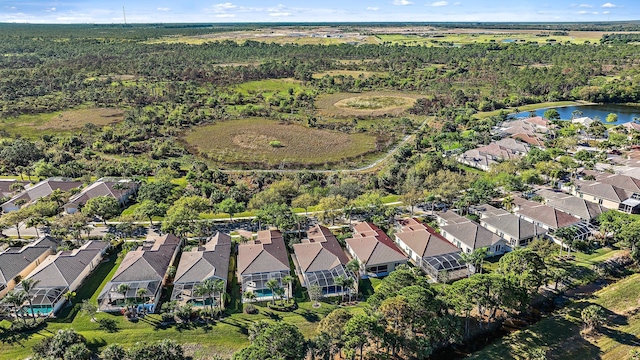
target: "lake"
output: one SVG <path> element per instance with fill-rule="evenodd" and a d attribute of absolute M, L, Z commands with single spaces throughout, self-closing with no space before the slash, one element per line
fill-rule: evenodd
<path fill-rule="evenodd" d="M 618 114 L 618 121 L 610 124 L 621 124 L 633 121 L 636 118 L 640 118 L 640 107 L 624 105 L 610 104 L 606 104 L 602 105 L 582 105 L 562 107 L 556 108 L 560 115 L 561 119 L 566 120 L 571 120 L 573 111 L 578 110 L 582 112 L 581 117 L 589 117 L 593 119 L 599 117 L 602 122 L 606 124 L 606 118 L 608 114 L 613 113 Z M 544 112 L 549 109 L 547 108 L 535 110 L 536 116 L 543 116 Z M 516 114 L 517 118 L 529 117 L 529 112 L 527 111 Z"/>

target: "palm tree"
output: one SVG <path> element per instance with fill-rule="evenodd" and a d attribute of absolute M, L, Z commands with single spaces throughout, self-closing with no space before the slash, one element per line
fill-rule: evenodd
<path fill-rule="evenodd" d="M 31 310 L 32 319 L 35 320 L 35 314 L 32 303 L 31 292 L 38 284 L 41 281 L 30 278 L 28 278 L 21 281 L 21 284 L 24 291 L 27 295 L 27 300 L 29 304 L 29 306 Z"/>
<path fill-rule="evenodd" d="M 359 275 L 360 265 L 358 259 L 354 258 L 348 262 L 346 266 L 348 270 L 352 272 L 353 274 L 357 276 Z"/>
<path fill-rule="evenodd" d="M 514 205 L 514 200 L 513 196 L 509 195 L 502 200 L 503 207 L 504 206 L 507 211 L 511 211 Z"/>
<path fill-rule="evenodd" d="M 293 292 L 292 286 L 295 281 L 295 278 L 292 276 L 288 275 L 283 278 L 283 282 L 287 284 L 288 288 L 287 299 L 292 296 L 292 290 Z"/>
<path fill-rule="evenodd" d="M 123 300 L 126 300 L 127 297 L 126 296 L 127 292 L 131 289 L 131 286 L 127 283 L 120 283 L 116 288 L 116 292 L 121 294 L 122 296 L 123 294 Z M 128 306 L 127 309 L 128 311 Z"/>
<path fill-rule="evenodd" d="M 340 293 L 342 293 L 347 282 L 347 278 L 345 276 L 341 275 L 340 275 L 334 278 L 334 284 L 340 287 Z M 341 294 L 341 300 L 342 302 L 344 298 L 344 294 Z"/>
<path fill-rule="evenodd" d="M 69 305 L 71 305 L 71 302 L 74 297 L 75 299 L 76 294 L 77 293 L 72 291 L 68 291 L 62 296 L 66 299 L 65 300 L 69 302 Z"/>
<path fill-rule="evenodd" d="M 194 287 L 194 296 L 201 297 L 206 300 L 207 299 L 211 300 L 212 295 L 214 292 L 214 283 L 212 279 L 205 279 L 199 284 Z M 213 316 L 213 301 L 210 301 L 210 315 Z M 203 301 L 204 306 L 206 307 L 206 301 Z"/>
<path fill-rule="evenodd" d="M 265 286 L 270 289 L 272 296 L 272 304 L 275 304 L 274 291 L 277 287 L 278 289 L 279 284 L 278 280 L 274 278 L 272 278 L 265 283 Z"/>
<path fill-rule="evenodd" d="M 146 294 L 147 293 L 147 289 L 145 288 L 138 288 L 136 291 L 136 299 L 139 298 L 140 298 L 141 302 L 144 302 L 144 297 Z"/>
<path fill-rule="evenodd" d="M 21 309 L 28 296 L 25 291 L 14 291 L 12 290 L 5 295 L 1 302 L 10 306 L 14 311 L 15 316 L 17 320 L 21 318 L 26 325 L 26 319 L 20 315 Z"/>
<path fill-rule="evenodd" d="M 247 291 L 243 293 L 243 297 L 250 302 L 254 302 L 256 300 L 256 296 L 254 292 L 250 291 Z"/>
<path fill-rule="evenodd" d="M 349 302 L 351 302 L 351 293 L 352 287 L 353 287 L 355 282 L 353 278 L 349 277 L 346 277 L 343 283 L 344 285 L 347 289 L 347 293 L 349 298 Z"/>
<path fill-rule="evenodd" d="M 284 299 L 285 291 L 283 288 L 279 287 L 278 287 L 274 289 L 274 294 L 278 296 L 279 300 L 281 300 L 283 306 L 284 304 Z"/>
<path fill-rule="evenodd" d="M 90 316 L 92 322 L 96 321 L 95 315 L 96 315 L 98 309 L 97 305 L 93 303 L 86 299 L 82 301 L 82 304 L 81 311 L 86 314 Z"/>
<path fill-rule="evenodd" d="M 219 279 L 214 282 L 214 293 L 218 294 L 218 307 L 221 313 L 224 307 L 224 295 L 226 294 L 225 289 L 226 291 L 225 281 L 221 279 Z"/>

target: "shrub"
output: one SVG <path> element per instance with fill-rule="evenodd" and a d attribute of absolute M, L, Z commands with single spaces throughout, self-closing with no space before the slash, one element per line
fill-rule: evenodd
<path fill-rule="evenodd" d="M 582 310 L 581 317 L 586 327 L 585 332 L 589 333 L 593 330 L 597 329 L 604 324 L 606 320 L 606 316 L 603 308 L 597 305 L 590 305 Z"/>
<path fill-rule="evenodd" d="M 282 143 L 280 141 L 274 140 L 275 141 L 270 141 L 269 144 L 271 147 L 278 148 L 283 147 Z"/>
<path fill-rule="evenodd" d="M 256 314 L 258 313 L 258 309 L 252 304 L 247 304 L 242 308 L 244 308 L 244 312 L 247 314 Z"/>

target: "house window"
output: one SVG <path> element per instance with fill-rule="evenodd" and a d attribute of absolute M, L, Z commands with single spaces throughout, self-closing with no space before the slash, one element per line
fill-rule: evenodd
<path fill-rule="evenodd" d="M 603 203 L 603 200 L 602 199 L 598 199 L 599 206 L 600 205 L 604 204 Z"/>
<path fill-rule="evenodd" d="M 379 265 L 381 266 L 376 266 L 368 267 L 366 270 L 367 272 L 377 274 L 384 273 L 388 272 L 388 265 Z"/>

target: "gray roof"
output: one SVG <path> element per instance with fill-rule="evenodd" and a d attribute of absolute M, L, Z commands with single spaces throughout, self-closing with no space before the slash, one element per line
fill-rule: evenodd
<path fill-rule="evenodd" d="M 178 238 L 171 234 L 166 235 L 158 238 L 152 243 L 147 242 L 139 248 L 128 252 L 110 282 L 131 282 L 155 280 L 163 280 L 172 258 L 180 242 Z"/>
<path fill-rule="evenodd" d="M 591 195 L 615 202 L 619 203 L 629 198 L 633 195 L 633 191 L 628 191 L 613 185 L 604 183 L 575 180 L 574 182 L 577 187 L 577 192 Z"/>
<path fill-rule="evenodd" d="M 513 238 L 520 240 L 528 239 L 548 232 L 543 228 L 531 223 L 512 214 L 503 214 L 505 215 L 494 216 L 490 216 L 482 219 L 482 222 L 488 224 L 502 232 L 509 235 Z"/>
<path fill-rule="evenodd" d="M 109 181 L 99 180 L 88 186 L 79 193 L 71 197 L 67 205 L 73 204 L 74 206 L 83 205 L 90 199 L 103 196 L 107 196 L 115 198 L 116 200 L 120 200 L 124 195 L 133 190 L 137 189 L 138 183 L 129 180 Z M 123 190 L 115 189 L 116 183 L 127 187 Z"/>
<path fill-rule="evenodd" d="M 501 238 L 487 229 L 472 221 L 444 226 L 440 228 L 440 232 L 445 232 L 449 234 L 472 249 L 474 250 L 485 247 L 489 247 L 500 241 Z"/>
<path fill-rule="evenodd" d="M 55 190 L 68 191 L 82 185 L 82 182 L 78 181 L 66 181 L 60 178 L 49 178 L 38 183 L 26 189 L 1 205 L 13 203 L 18 200 L 21 199 L 31 202 L 50 195 Z"/>
<path fill-rule="evenodd" d="M 231 248 L 231 236 L 219 232 L 213 237 L 208 239 L 204 246 L 198 247 L 189 252 L 183 252 L 175 275 L 174 283 L 189 283 L 200 282 L 214 277 L 227 280 Z"/>
<path fill-rule="evenodd" d="M 26 277 L 39 281 L 35 288 L 68 287 L 75 281 L 93 260 L 109 247 L 109 243 L 101 241 L 90 241 L 82 247 L 73 251 L 63 251 L 46 259 L 30 274 Z"/>
<path fill-rule="evenodd" d="M 600 205 L 580 198 L 572 195 L 556 191 L 543 189 L 536 192 L 536 194 L 546 199 L 548 205 L 583 219 L 589 221 L 598 217 L 604 210 Z"/>
<path fill-rule="evenodd" d="M 530 219 L 537 223 L 543 224 L 554 230 L 557 229 L 567 227 L 575 224 L 581 221 L 579 218 L 555 208 L 537 203 L 537 206 L 524 206 L 517 210 L 517 213 Z"/>
<path fill-rule="evenodd" d="M 46 236 L 37 240 L 32 243 L 21 248 L 9 248 L 0 254 L 0 284 L 6 284 L 17 276 L 21 272 L 30 265 L 37 259 L 45 253 L 54 251 L 58 245 L 53 238 Z"/>

